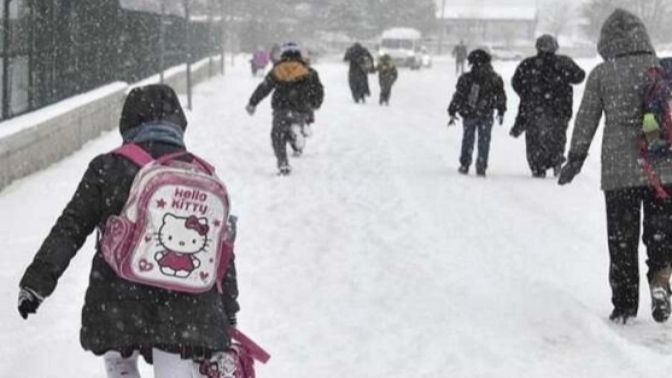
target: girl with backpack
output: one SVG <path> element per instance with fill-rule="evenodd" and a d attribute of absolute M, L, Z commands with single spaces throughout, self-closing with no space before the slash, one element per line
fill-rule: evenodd
<path fill-rule="evenodd" d="M 476 164 L 477 176 L 485 177 L 488 162 L 494 111 L 496 110 L 498 123 L 502 125 L 504 115 L 506 111 L 506 96 L 502 79 L 494 70 L 491 64 L 491 55 L 481 49 L 476 49 L 469 54 L 467 60 L 471 67 L 471 71 L 460 76 L 455 93 L 449 106 L 448 111 L 450 117 L 449 126 L 454 125 L 458 114 L 463 117 L 464 134 L 463 134 L 459 173 L 467 175 L 471 164 L 476 134 L 478 131 L 478 156 Z"/>
<path fill-rule="evenodd" d="M 660 66 L 644 24 L 636 15 L 618 8 L 603 24 L 597 48 L 604 61 L 590 73 L 576 121 L 567 162 L 560 173 L 559 185 L 568 184 L 580 172 L 604 113 L 605 117 L 602 150 L 602 188 L 605 194 L 608 244 L 610 257 L 609 280 L 611 285 L 613 310 L 609 317 L 613 322 L 626 323 L 637 315 L 639 302 L 639 279 L 638 256 L 640 229 L 643 228 L 643 241 L 647 249 L 648 278 L 651 298 L 652 317 L 659 322 L 665 322 L 670 317 L 670 277 L 672 273 L 672 200 L 664 198 L 660 190 L 672 193 L 672 155 L 664 155 L 650 161 L 650 172 L 655 172 L 657 185 L 653 185 L 643 163 L 641 147 L 645 117 L 645 94 L 648 81 L 646 73 Z"/>
<path fill-rule="evenodd" d="M 137 359 L 140 355 L 154 365 L 155 378 L 182 378 L 201 377 L 203 362 L 231 347 L 230 328 L 236 326 L 236 315 L 239 309 L 235 267 L 232 260 L 228 265 L 225 277 L 208 291 L 197 293 L 180 292 L 130 281 L 119 276 L 103 252 L 107 221 L 125 210 L 134 179 L 140 168 L 123 154 L 113 152 L 100 155 L 91 161 L 77 189 L 21 279 L 18 309 L 24 319 L 37 310 L 43 300 L 53 293 L 59 279 L 88 236 L 98 227 L 99 236 L 82 313 L 80 339 L 82 348 L 103 357 L 108 378 L 138 378 Z M 122 111 L 119 128 L 125 146 L 134 145 L 150 159 L 165 159 L 169 156 L 187 156 L 183 136 L 187 126 L 187 121 L 175 92 L 167 85 L 150 85 L 133 89 L 127 97 Z M 187 217 L 181 220 L 166 215 L 164 237 L 152 239 L 152 235 L 145 236 L 150 242 L 171 247 L 158 250 L 154 260 L 144 262 L 144 269 L 161 265 L 162 272 L 174 273 L 175 277 L 183 277 L 209 262 L 205 257 L 184 259 L 185 254 L 172 253 L 183 245 L 172 237 L 174 229 L 183 229 L 194 237 L 193 243 L 202 242 L 204 247 L 210 243 L 209 232 L 219 225 L 206 222 L 203 217 Z M 196 201 L 204 193 L 181 193 L 185 199 Z"/>

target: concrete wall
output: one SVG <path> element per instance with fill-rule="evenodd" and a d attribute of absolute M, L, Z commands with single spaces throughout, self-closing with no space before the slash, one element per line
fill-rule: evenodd
<path fill-rule="evenodd" d="M 106 87 L 68 99 L 28 114 L 0 123 L 0 191 L 14 180 L 43 169 L 76 151 L 85 143 L 100 136 L 102 132 L 116 128 L 126 94 L 134 86 L 158 82 L 158 75 L 131 86 L 125 83 L 113 83 Z M 186 66 L 182 65 L 166 71 L 164 82 L 172 86 L 179 93 L 186 93 Z M 209 67 L 207 59 L 192 66 L 192 83 L 195 85 L 209 79 Z M 219 59 L 213 59 L 212 71 L 213 75 L 218 74 Z"/>

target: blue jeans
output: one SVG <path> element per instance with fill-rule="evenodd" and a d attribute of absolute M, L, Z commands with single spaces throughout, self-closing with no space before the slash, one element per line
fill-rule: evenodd
<path fill-rule="evenodd" d="M 478 131 L 478 155 L 475 168 L 479 171 L 486 171 L 488 162 L 492 128 L 493 124 L 493 118 L 489 118 L 472 118 L 463 120 L 463 127 L 464 129 L 460 161 L 461 166 L 469 167 L 472 162 L 472 157 L 476 135 Z"/>

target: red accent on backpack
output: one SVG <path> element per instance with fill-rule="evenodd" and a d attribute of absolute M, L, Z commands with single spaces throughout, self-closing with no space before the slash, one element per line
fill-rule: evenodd
<path fill-rule="evenodd" d="M 230 328 L 229 333 L 232 340 L 232 344 L 229 350 L 224 353 L 217 356 L 210 360 L 202 362 L 199 367 L 199 373 L 208 378 L 255 378 L 254 362 L 255 360 L 265 364 L 270 359 L 270 355 L 257 344 L 239 330 L 235 328 Z"/>

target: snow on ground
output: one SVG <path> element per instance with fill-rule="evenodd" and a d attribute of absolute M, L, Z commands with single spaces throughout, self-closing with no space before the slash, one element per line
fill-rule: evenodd
<path fill-rule="evenodd" d="M 446 107 L 455 85 L 452 65 L 439 60 L 433 69 L 418 72 L 402 71 L 389 108 L 380 108 L 373 99 L 365 106 L 353 104 L 346 86 L 346 67 L 337 62 L 318 65 L 328 96 L 304 156 L 291 162 L 295 169 L 291 178 L 277 177 L 270 142 L 270 112 L 268 99 L 252 119 L 244 111 L 245 102 L 260 79 L 250 77 L 246 64 L 196 88 L 188 133 L 188 145 L 214 163 L 230 188 L 234 212 L 241 218 L 237 260 L 241 292 L 240 327 L 271 352 L 272 361 L 258 369 L 260 377 L 595 377 L 650 377 L 670 372 L 672 343 L 672 326 L 655 324 L 649 317 L 647 287 L 643 285 L 639 319 L 636 324 L 620 328 L 605 321 L 610 310 L 603 197 L 599 189 L 599 142 L 583 172 L 571 186 L 560 188 L 552 179 L 532 180 L 527 171 L 523 141 L 508 137 L 518 101 L 511 91 L 506 124 L 495 128 L 487 180 L 456 174 L 461 128 L 446 128 Z M 75 187 L 90 158 L 119 144 L 119 136 L 113 131 L 90 143 L 71 157 L 46 170 L 19 181 L 1 192 L 0 247 L 9 263 L 0 273 L 0 335 L 0 377 L 104 377 L 101 360 L 79 349 L 80 314 L 93 248 L 91 240 L 73 261 L 54 294 L 29 321 L 22 321 L 15 310 L 18 280 Z M 508 82 L 516 65 L 507 63 L 496 66 Z"/>

